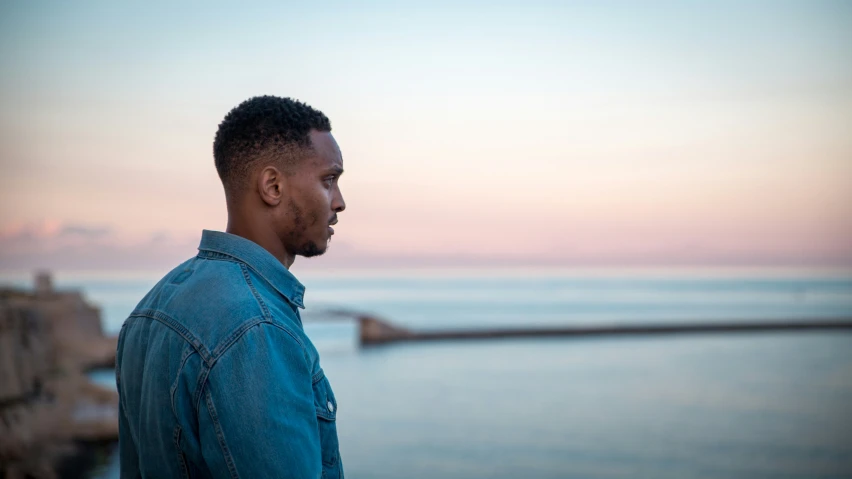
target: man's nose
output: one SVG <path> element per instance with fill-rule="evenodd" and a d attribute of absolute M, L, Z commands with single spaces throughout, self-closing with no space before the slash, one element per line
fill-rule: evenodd
<path fill-rule="evenodd" d="M 336 193 L 334 196 L 331 207 L 333 211 L 338 212 L 342 212 L 346 207 L 342 194 L 338 188 Z"/>

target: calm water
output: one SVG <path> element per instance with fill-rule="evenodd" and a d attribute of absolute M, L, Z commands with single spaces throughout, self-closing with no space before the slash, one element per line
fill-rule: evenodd
<path fill-rule="evenodd" d="M 405 344 L 358 350 L 352 323 L 313 321 L 323 310 L 341 308 L 370 312 L 413 328 L 429 328 L 658 322 L 663 321 L 852 317 L 852 275 L 751 272 L 632 272 L 620 273 L 464 272 L 327 276 L 299 275 L 307 287 L 306 328 L 322 353 L 323 366 L 334 387 L 340 410 L 338 425 L 347 477 L 354 478 L 585 478 L 589 477 L 706 478 L 809 478 L 852 477 L 852 333 L 786 333 L 652 338 L 547 339 Z M 84 288 L 89 298 L 103 307 L 106 330 L 117 333 L 124 317 L 158 277 L 105 277 L 57 276 L 57 286 Z M 101 476 L 115 478 L 115 462 Z M 111 382 L 108 372 L 99 379 Z"/>

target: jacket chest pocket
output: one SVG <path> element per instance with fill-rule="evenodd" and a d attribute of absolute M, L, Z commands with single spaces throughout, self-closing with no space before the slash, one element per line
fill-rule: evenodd
<path fill-rule="evenodd" d="M 339 445 L 336 427 L 337 403 L 330 385 L 321 370 L 313 382 L 314 400 L 321 444 L 323 468 L 323 477 L 332 478 L 342 477 L 342 465 L 340 464 Z"/>

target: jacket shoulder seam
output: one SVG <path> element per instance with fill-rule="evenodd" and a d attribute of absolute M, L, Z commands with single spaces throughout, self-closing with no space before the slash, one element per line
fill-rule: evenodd
<path fill-rule="evenodd" d="M 209 376 L 221 357 L 229 351 L 235 344 L 241 340 L 250 329 L 260 325 L 267 324 L 283 331 L 289 335 L 299 346 L 304 356 L 306 356 L 305 344 L 299 339 L 297 335 L 284 325 L 261 317 L 255 317 L 250 320 L 245 322 L 217 346 L 210 362 L 205 362 L 205 365 L 200 372 L 197 383 L 194 402 L 197 410 L 201 399 L 205 392 Z"/>
<path fill-rule="evenodd" d="M 193 334 L 189 329 L 169 315 L 159 310 L 153 309 L 145 309 L 134 311 L 129 317 L 146 317 L 157 321 L 165 325 L 177 333 L 194 348 L 205 362 L 209 361 L 211 357 L 211 353 L 198 337 Z"/>

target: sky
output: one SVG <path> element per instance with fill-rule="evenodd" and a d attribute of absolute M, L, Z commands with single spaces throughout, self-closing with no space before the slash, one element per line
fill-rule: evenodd
<path fill-rule="evenodd" d="M 4 2 L 0 8 L 0 270 L 59 269 L 129 270 L 163 268 L 194 255 L 202 229 L 225 229 L 224 195 L 211 158 L 213 135 L 227 111 L 249 97 L 266 94 L 297 98 L 328 114 L 347 170 L 339 183 L 347 203 L 326 256 L 296 262 L 306 267 L 723 265 L 852 266 L 852 3 L 840 1 L 758 2 L 385 2 L 212 4 L 208 2 L 32 2 Z"/>

